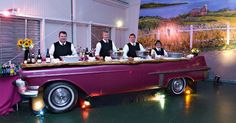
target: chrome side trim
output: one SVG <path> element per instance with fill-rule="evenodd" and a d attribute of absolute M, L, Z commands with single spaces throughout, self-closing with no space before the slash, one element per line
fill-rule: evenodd
<path fill-rule="evenodd" d="M 150 75 L 166 74 L 177 73 L 193 72 L 196 71 L 207 71 L 211 68 L 207 67 L 203 67 L 201 68 L 188 69 L 174 70 L 170 71 L 158 72 L 153 72 L 147 73 Z"/>
<path fill-rule="evenodd" d="M 38 91 L 36 90 L 26 90 L 25 92 L 21 93 L 22 96 L 27 97 L 37 97 L 38 95 Z"/>
<path fill-rule="evenodd" d="M 31 75 L 27 75 L 26 77 L 31 78 L 44 77 L 59 76 L 64 76 L 77 75 L 92 74 L 99 74 L 108 73 L 123 72 L 129 72 L 129 70 L 113 70 L 111 71 L 100 71 L 86 72 L 80 72 L 82 73 L 78 72 L 64 73 L 50 74 L 46 74 L 42 73 L 44 74 Z"/>
<path fill-rule="evenodd" d="M 28 86 L 28 89 L 31 90 L 38 90 L 39 88 L 39 86 Z"/>

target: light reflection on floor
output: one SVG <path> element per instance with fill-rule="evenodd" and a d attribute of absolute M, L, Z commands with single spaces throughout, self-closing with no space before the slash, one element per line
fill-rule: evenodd
<path fill-rule="evenodd" d="M 236 102 L 235 94 L 236 85 L 222 85 L 218 87 L 214 87 L 212 83 L 208 82 L 203 82 L 198 85 L 198 90 L 196 94 L 185 95 L 177 96 L 163 95 L 163 91 L 156 91 L 127 94 L 117 95 L 102 97 L 95 98 L 91 100 L 92 107 L 88 109 L 83 110 L 78 107 L 71 111 L 66 113 L 60 114 L 53 114 L 46 112 L 45 117 L 38 117 L 34 116 L 26 104 L 22 104 L 19 111 L 0 118 L 0 123 L 44 123 L 88 123 L 110 123 L 133 122 L 138 123 L 151 122 L 190 123 L 188 122 L 195 123 L 207 123 L 211 122 L 218 123 L 223 123 L 221 122 L 230 123 L 236 121 L 236 108 L 234 103 Z"/>
<path fill-rule="evenodd" d="M 165 95 L 166 94 L 162 93 L 157 92 L 157 93 L 149 97 L 150 102 L 151 101 L 154 101 L 159 103 L 162 110 L 166 109 L 165 108 Z"/>

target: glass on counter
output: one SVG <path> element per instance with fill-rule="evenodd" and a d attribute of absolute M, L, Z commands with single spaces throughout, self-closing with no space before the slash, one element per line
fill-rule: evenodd
<path fill-rule="evenodd" d="M 150 58 L 150 54 L 149 56 L 150 52 L 148 50 L 146 51 L 136 51 L 136 55 L 141 58 L 145 59 L 149 59 Z"/>
<path fill-rule="evenodd" d="M 87 48 L 82 49 L 81 47 L 79 48 L 78 48 L 77 52 L 79 57 L 79 61 L 91 61 L 89 60 L 93 57 L 95 57 L 95 49 L 92 48 L 89 52 L 89 49 Z"/>
<path fill-rule="evenodd" d="M 111 58 L 114 59 L 122 59 L 123 57 L 123 53 L 125 53 L 121 50 L 115 52 L 113 51 L 111 51 L 110 54 Z"/>

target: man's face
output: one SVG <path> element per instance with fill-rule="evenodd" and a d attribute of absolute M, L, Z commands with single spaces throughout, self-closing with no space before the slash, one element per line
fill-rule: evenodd
<path fill-rule="evenodd" d="M 67 35 L 62 33 L 59 35 L 59 39 L 61 43 L 65 43 L 67 40 Z"/>
<path fill-rule="evenodd" d="M 156 48 L 161 48 L 161 46 L 162 48 L 161 43 L 156 43 Z"/>
<path fill-rule="evenodd" d="M 133 35 L 129 36 L 129 39 L 131 43 L 135 43 L 135 36 L 131 36 Z"/>
<path fill-rule="evenodd" d="M 103 36 L 102 34 L 103 39 L 107 41 L 109 38 L 109 33 L 105 32 L 103 32 Z"/>

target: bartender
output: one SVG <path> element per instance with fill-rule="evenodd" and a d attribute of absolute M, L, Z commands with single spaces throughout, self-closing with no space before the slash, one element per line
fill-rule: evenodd
<path fill-rule="evenodd" d="M 155 49 L 154 47 L 151 51 L 151 55 L 154 59 L 155 58 L 162 56 L 168 57 L 168 53 L 166 52 L 162 46 L 162 44 L 160 40 L 157 40 L 155 43 Z"/>
<path fill-rule="evenodd" d="M 96 59 L 100 60 L 105 59 L 106 55 L 107 56 L 109 57 L 110 55 L 110 51 L 116 52 L 117 50 L 116 46 L 115 45 L 112 41 L 112 40 L 109 39 L 109 33 L 107 31 L 103 31 L 102 35 L 103 39 L 96 44 L 96 48 L 95 55 Z"/>
<path fill-rule="evenodd" d="M 67 41 L 67 33 L 64 31 L 60 31 L 59 34 L 59 41 L 58 41 L 53 44 L 52 45 L 49 51 L 50 57 L 50 58 L 59 59 L 61 60 L 60 56 L 78 56 L 73 44 Z"/>
<path fill-rule="evenodd" d="M 124 53 L 123 57 L 125 58 L 132 57 L 137 57 L 136 51 L 145 51 L 144 47 L 140 44 L 141 43 L 136 42 L 136 37 L 134 33 L 133 33 L 129 35 L 129 43 L 126 44 L 123 49 Z"/>

